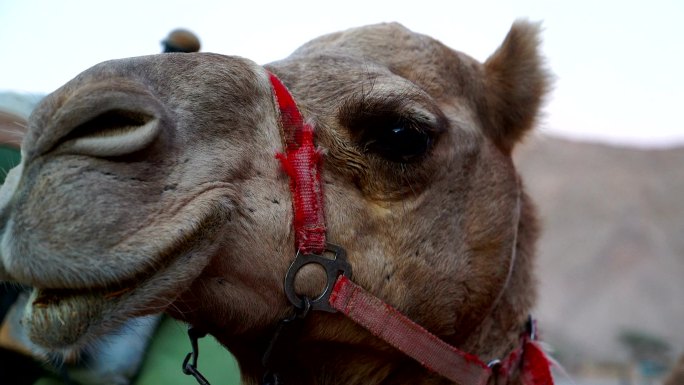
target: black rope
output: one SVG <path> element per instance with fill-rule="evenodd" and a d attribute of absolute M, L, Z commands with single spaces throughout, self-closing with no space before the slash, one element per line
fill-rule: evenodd
<path fill-rule="evenodd" d="M 198 339 L 206 336 L 206 332 L 200 331 L 190 326 L 188 329 L 188 335 L 191 343 L 192 351 L 186 355 L 182 365 L 182 370 L 184 374 L 193 376 L 200 385 L 210 385 L 209 381 L 201 374 L 198 368 L 198 360 L 199 352 Z"/>
<path fill-rule="evenodd" d="M 280 354 L 276 353 L 285 345 L 289 346 L 291 341 L 293 326 L 300 324 L 303 319 L 308 315 L 312 307 L 311 300 L 307 297 L 303 297 L 301 307 L 294 307 L 295 311 L 291 316 L 283 319 L 279 322 L 277 327 L 262 358 L 262 364 L 265 369 L 261 385 L 282 385 L 285 383 L 281 380 L 272 358 Z"/>
<path fill-rule="evenodd" d="M 271 339 L 262 357 L 262 362 L 265 372 L 262 378 L 262 385 L 284 385 L 274 366 L 273 357 L 280 354 L 277 353 L 283 346 L 288 345 L 291 340 L 293 325 L 299 324 L 309 313 L 312 307 L 311 300 L 307 297 L 303 297 L 302 304 L 300 308 L 295 307 L 294 313 L 290 316 L 283 319 L 279 322 Z M 211 385 L 207 379 L 202 375 L 198 368 L 199 349 L 198 342 L 199 339 L 205 337 L 207 333 L 190 326 L 188 329 L 188 336 L 191 343 L 192 351 L 187 354 L 182 364 L 182 370 L 184 374 L 193 376 L 200 385 Z"/>

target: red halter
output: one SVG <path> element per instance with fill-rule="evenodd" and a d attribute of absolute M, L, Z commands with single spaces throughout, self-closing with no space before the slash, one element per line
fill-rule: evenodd
<path fill-rule="evenodd" d="M 285 154 L 279 152 L 276 156 L 280 161 L 283 168 L 290 178 L 290 189 L 293 196 L 294 224 L 296 244 L 296 249 L 305 254 L 321 254 L 325 248 L 325 238 L 326 230 L 324 221 L 323 196 L 320 178 L 320 173 L 322 161 L 322 153 L 315 147 L 313 126 L 304 123 L 301 115 L 290 93 L 275 75 L 269 74 L 279 107 L 282 130 L 281 134 L 285 141 Z"/>
<path fill-rule="evenodd" d="M 554 385 L 550 370 L 551 360 L 535 341 L 534 323 L 530 321 L 529 330 L 521 336 L 521 344 L 503 360 L 495 360 L 486 365 L 479 357 L 464 352 L 446 343 L 390 306 L 351 281 L 351 267 L 346 263 L 344 249 L 326 243 L 321 176 L 322 152 L 315 147 L 313 126 L 304 122 L 293 98 L 287 89 L 275 75 L 268 73 L 280 111 L 281 129 L 285 144 L 285 153 L 275 155 L 290 178 L 290 188 L 293 198 L 295 241 L 297 256 L 286 276 L 285 285 L 286 294 L 295 307 L 301 308 L 304 304 L 294 291 L 294 278 L 299 268 L 310 263 L 318 263 L 326 269 L 329 284 L 323 294 L 307 303 L 312 309 L 332 312 L 339 311 L 375 335 L 414 359 L 428 369 L 462 385 L 486 385 L 494 375 L 498 379 L 507 378 L 517 370 L 524 385 Z M 336 256 L 334 260 L 320 256 L 325 251 L 333 252 Z"/>

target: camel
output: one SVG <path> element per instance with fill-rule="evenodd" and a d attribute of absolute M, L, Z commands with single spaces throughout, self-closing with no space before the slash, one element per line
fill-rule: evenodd
<path fill-rule="evenodd" d="M 44 99 L 30 117 L 20 165 L 11 170 L 0 192 L 2 224 L 0 278 L 34 287 L 23 318 L 32 342 L 57 352 L 83 346 L 132 317 L 163 311 L 214 337 L 237 357 L 244 384 L 257 384 L 269 370 L 277 370 L 277 383 L 304 384 L 438 384 L 455 382 L 417 362 L 345 316 L 346 311 L 315 311 L 331 285 L 319 265 L 308 263 L 292 277 L 288 293 L 282 282 L 294 259 L 314 253 L 329 261 L 346 255 L 347 279 L 458 351 L 467 362 L 498 364 L 496 360 L 516 356 L 535 299 L 534 246 L 538 231 L 534 206 L 524 191 L 510 156 L 515 146 L 534 127 L 550 78 L 539 50 L 539 24 L 517 20 L 499 48 L 483 63 L 396 23 L 360 27 L 315 38 L 284 59 L 262 66 L 243 58 L 206 53 L 157 55 L 108 61 L 92 67 Z M 300 235 L 298 201 L 310 202 L 294 192 L 292 141 L 315 140 L 310 156 L 317 161 L 307 173 L 319 178 L 314 205 L 322 221 L 309 235 Z M 507 377 L 492 375 L 477 383 L 524 383 L 519 354 Z M 280 323 L 298 318 L 299 324 L 276 349 L 269 349 Z M 320 238 L 345 250 L 336 256 L 307 244 Z M 284 130 L 301 114 L 305 132 Z M 290 96 L 298 111 L 282 105 Z"/>

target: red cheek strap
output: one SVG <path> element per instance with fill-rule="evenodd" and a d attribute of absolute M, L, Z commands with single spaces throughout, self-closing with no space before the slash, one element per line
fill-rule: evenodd
<path fill-rule="evenodd" d="M 312 125 L 304 123 L 301 115 L 290 93 L 276 76 L 269 73 L 271 82 L 279 108 L 282 132 L 285 143 L 285 152 L 276 154 L 277 159 L 279 159 L 283 169 L 288 175 L 290 179 L 289 183 L 293 201 L 295 241 L 296 250 L 305 254 L 322 254 L 326 244 L 326 232 L 321 181 L 322 154 L 314 142 L 314 129 Z"/>

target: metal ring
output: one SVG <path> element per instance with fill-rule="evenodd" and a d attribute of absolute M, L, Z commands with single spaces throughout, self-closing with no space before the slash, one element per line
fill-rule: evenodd
<path fill-rule="evenodd" d="M 496 367 L 501 365 L 501 360 L 499 359 L 492 359 L 487 365 L 488 368 L 493 369 Z"/>
<path fill-rule="evenodd" d="M 295 259 L 290 266 L 285 276 L 284 289 L 287 297 L 294 307 L 300 310 L 304 310 L 305 305 L 304 298 L 299 296 L 295 290 L 295 279 L 298 272 L 305 266 L 309 264 L 318 264 L 325 270 L 326 276 L 326 286 L 322 293 L 313 299 L 308 299 L 311 310 L 320 310 L 333 313 L 337 311 L 329 305 L 328 301 L 333 289 L 335 282 L 340 275 L 344 275 L 351 279 L 352 271 L 351 267 L 346 258 L 346 252 L 342 247 L 328 243 L 324 251 L 334 254 L 334 259 L 327 258 L 321 255 L 297 253 Z"/>

